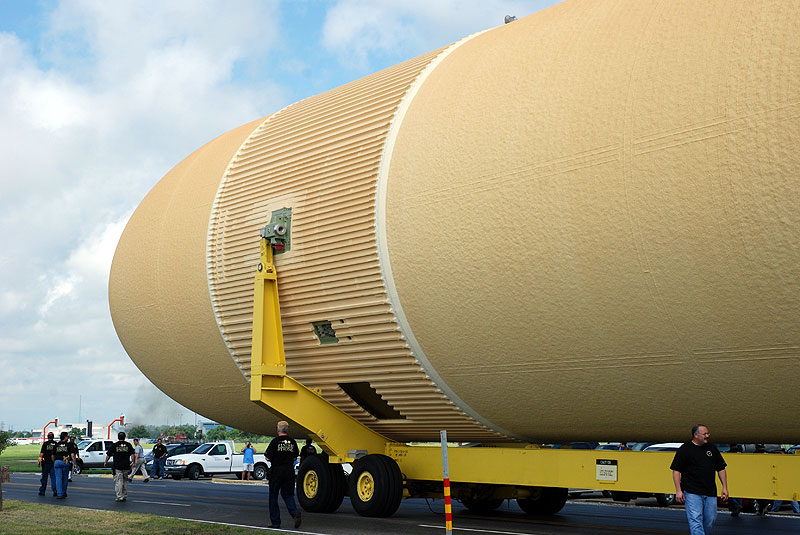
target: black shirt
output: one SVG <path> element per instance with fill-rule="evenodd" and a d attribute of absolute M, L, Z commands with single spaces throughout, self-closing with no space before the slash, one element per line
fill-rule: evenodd
<path fill-rule="evenodd" d="M 157 444 L 153 447 L 152 452 L 153 459 L 154 458 L 160 458 L 167 454 L 167 450 L 165 446 L 162 444 Z"/>
<path fill-rule="evenodd" d="M 131 457 L 134 453 L 134 447 L 126 441 L 118 441 L 111 446 L 107 452 L 108 457 L 113 457 L 113 468 L 120 470 L 129 470 L 131 467 Z"/>
<path fill-rule="evenodd" d="M 272 464 L 273 467 L 288 466 L 293 466 L 294 462 L 299 452 L 296 442 L 291 438 L 287 436 L 279 436 L 272 440 L 268 446 L 265 455 Z"/>
<path fill-rule="evenodd" d="M 52 457 L 54 448 L 56 444 L 55 440 L 50 439 L 43 443 L 41 448 L 40 453 L 43 457 L 42 459 L 42 463 L 47 464 L 53 464 L 53 460 Z"/>
<path fill-rule="evenodd" d="M 305 458 L 316 454 L 317 453 L 316 449 L 313 445 L 309 444 L 308 445 L 304 445 L 300 452 L 301 461 L 305 459 Z"/>
<path fill-rule="evenodd" d="M 699 446 L 688 440 L 676 452 L 670 468 L 681 473 L 681 491 L 689 493 L 712 497 L 717 495 L 715 479 L 716 473 L 724 469 L 726 464 L 721 454 L 713 444 L 707 443 Z"/>
<path fill-rule="evenodd" d="M 55 444 L 53 450 L 53 454 L 54 460 L 61 460 L 68 463 L 71 459 L 71 453 L 77 453 L 77 446 L 68 442 L 59 442 Z"/>

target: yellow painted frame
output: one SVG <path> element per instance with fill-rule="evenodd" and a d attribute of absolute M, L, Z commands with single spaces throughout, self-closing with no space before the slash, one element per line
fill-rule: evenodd
<path fill-rule="evenodd" d="M 305 428 L 328 455 L 332 463 L 350 462 L 364 453 L 383 453 L 395 459 L 407 481 L 441 481 L 442 471 L 441 448 L 433 446 L 399 444 L 373 431 L 321 397 L 321 392 L 310 389 L 287 375 L 282 332 L 276 270 L 271 245 L 261 239 L 261 259 L 255 279 L 250 399 Z M 524 495 L 524 488 L 520 492 L 514 488 L 541 486 L 546 487 L 586 488 L 647 493 L 674 493 L 672 474 L 669 468 L 673 452 L 651 452 L 549 449 L 531 445 L 484 445 L 487 447 L 452 447 L 448 449 L 451 482 L 461 484 L 488 484 L 508 486 L 514 495 Z M 733 496 L 768 499 L 800 500 L 800 455 L 727 454 L 729 490 Z M 597 460 L 617 461 L 617 481 L 606 481 L 596 479 Z"/>

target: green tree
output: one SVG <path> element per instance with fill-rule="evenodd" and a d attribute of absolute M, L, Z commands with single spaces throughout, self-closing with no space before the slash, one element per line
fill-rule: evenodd
<path fill-rule="evenodd" d="M 146 426 L 142 425 L 136 425 L 128 430 L 127 435 L 132 438 L 151 438 L 152 436 L 150 432 Z"/>
<path fill-rule="evenodd" d="M 209 441 L 226 440 L 228 436 L 227 433 L 227 429 L 224 425 L 220 425 L 215 428 L 210 430 L 209 430 L 206 436 Z"/>
<path fill-rule="evenodd" d="M 7 431 L 0 431 L 0 454 L 2 454 L 3 450 L 7 447 L 15 445 L 11 439 L 11 433 Z"/>
<path fill-rule="evenodd" d="M 77 439 L 75 440 L 80 439 L 83 435 L 83 433 L 81 429 L 76 427 L 74 427 L 69 431 L 69 435 L 70 437 L 74 437 Z"/>

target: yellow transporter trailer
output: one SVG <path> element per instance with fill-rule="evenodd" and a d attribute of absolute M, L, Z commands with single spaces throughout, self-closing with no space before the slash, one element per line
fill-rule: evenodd
<path fill-rule="evenodd" d="M 404 498 L 421 497 L 443 498 L 441 449 L 433 446 L 397 443 L 370 429 L 324 399 L 319 392 L 306 387 L 286 374 L 276 270 L 272 254 L 282 251 L 290 226 L 289 211 L 277 211 L 261 234 L 261 257 L 255 280 L 252 349 L 251 400 L 307 429 L 325 453 L 308 459 L 300 467 L 297 485 L 299 503 L 307 510 L 315 512 L 334 512 L 348 492 L 355 511 L 364 516 L 391 516 Z M 673 452 L 648 452 L 552 449 L 533 444 L 480 444 L 467 447 L 451 447 L 448 451 L 452 497 L 477 510 L 495 509 L 506 499 L 516 499 L 523 510 L 530 514 L 554 514 L 566 503 L 568 488 L 588 488 L 637 493 L 673 493 L 674 488 L 669 467 Z M 730 495 L 755 498 L 800 500 L 800 457 L 792 455 L 726 454 Z M 345 477 L 341 464 L 350 462 L 353 467 L 348 482 Z"/>

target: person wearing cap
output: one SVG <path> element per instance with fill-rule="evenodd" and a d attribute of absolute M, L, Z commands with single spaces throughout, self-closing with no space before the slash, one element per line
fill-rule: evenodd
<path fill-rule="evenodd" d="M 53 496 L 58 495 L 55 476 L 53 469 L 53 450 L 56 444 L 54 439 L 54 435 L 51 431 L 47 436 L 47 440 L 43 442 L 38 460 L 38 464 L 41 468 L 41 485 L 39 491 L 39 496 L 44 496 L 47 488 L 48 476 L 50 480 Z"/>
<path fill-rule="evenodd" d="M 57 492 L 56 499 L 63 499 L 67 497 L 69 462 L 76 463 L 77 447 L 68 442 L 68 432 L 61 432 L 59 442 L 55 444 L 51 458 L 53 459 Z"/>

